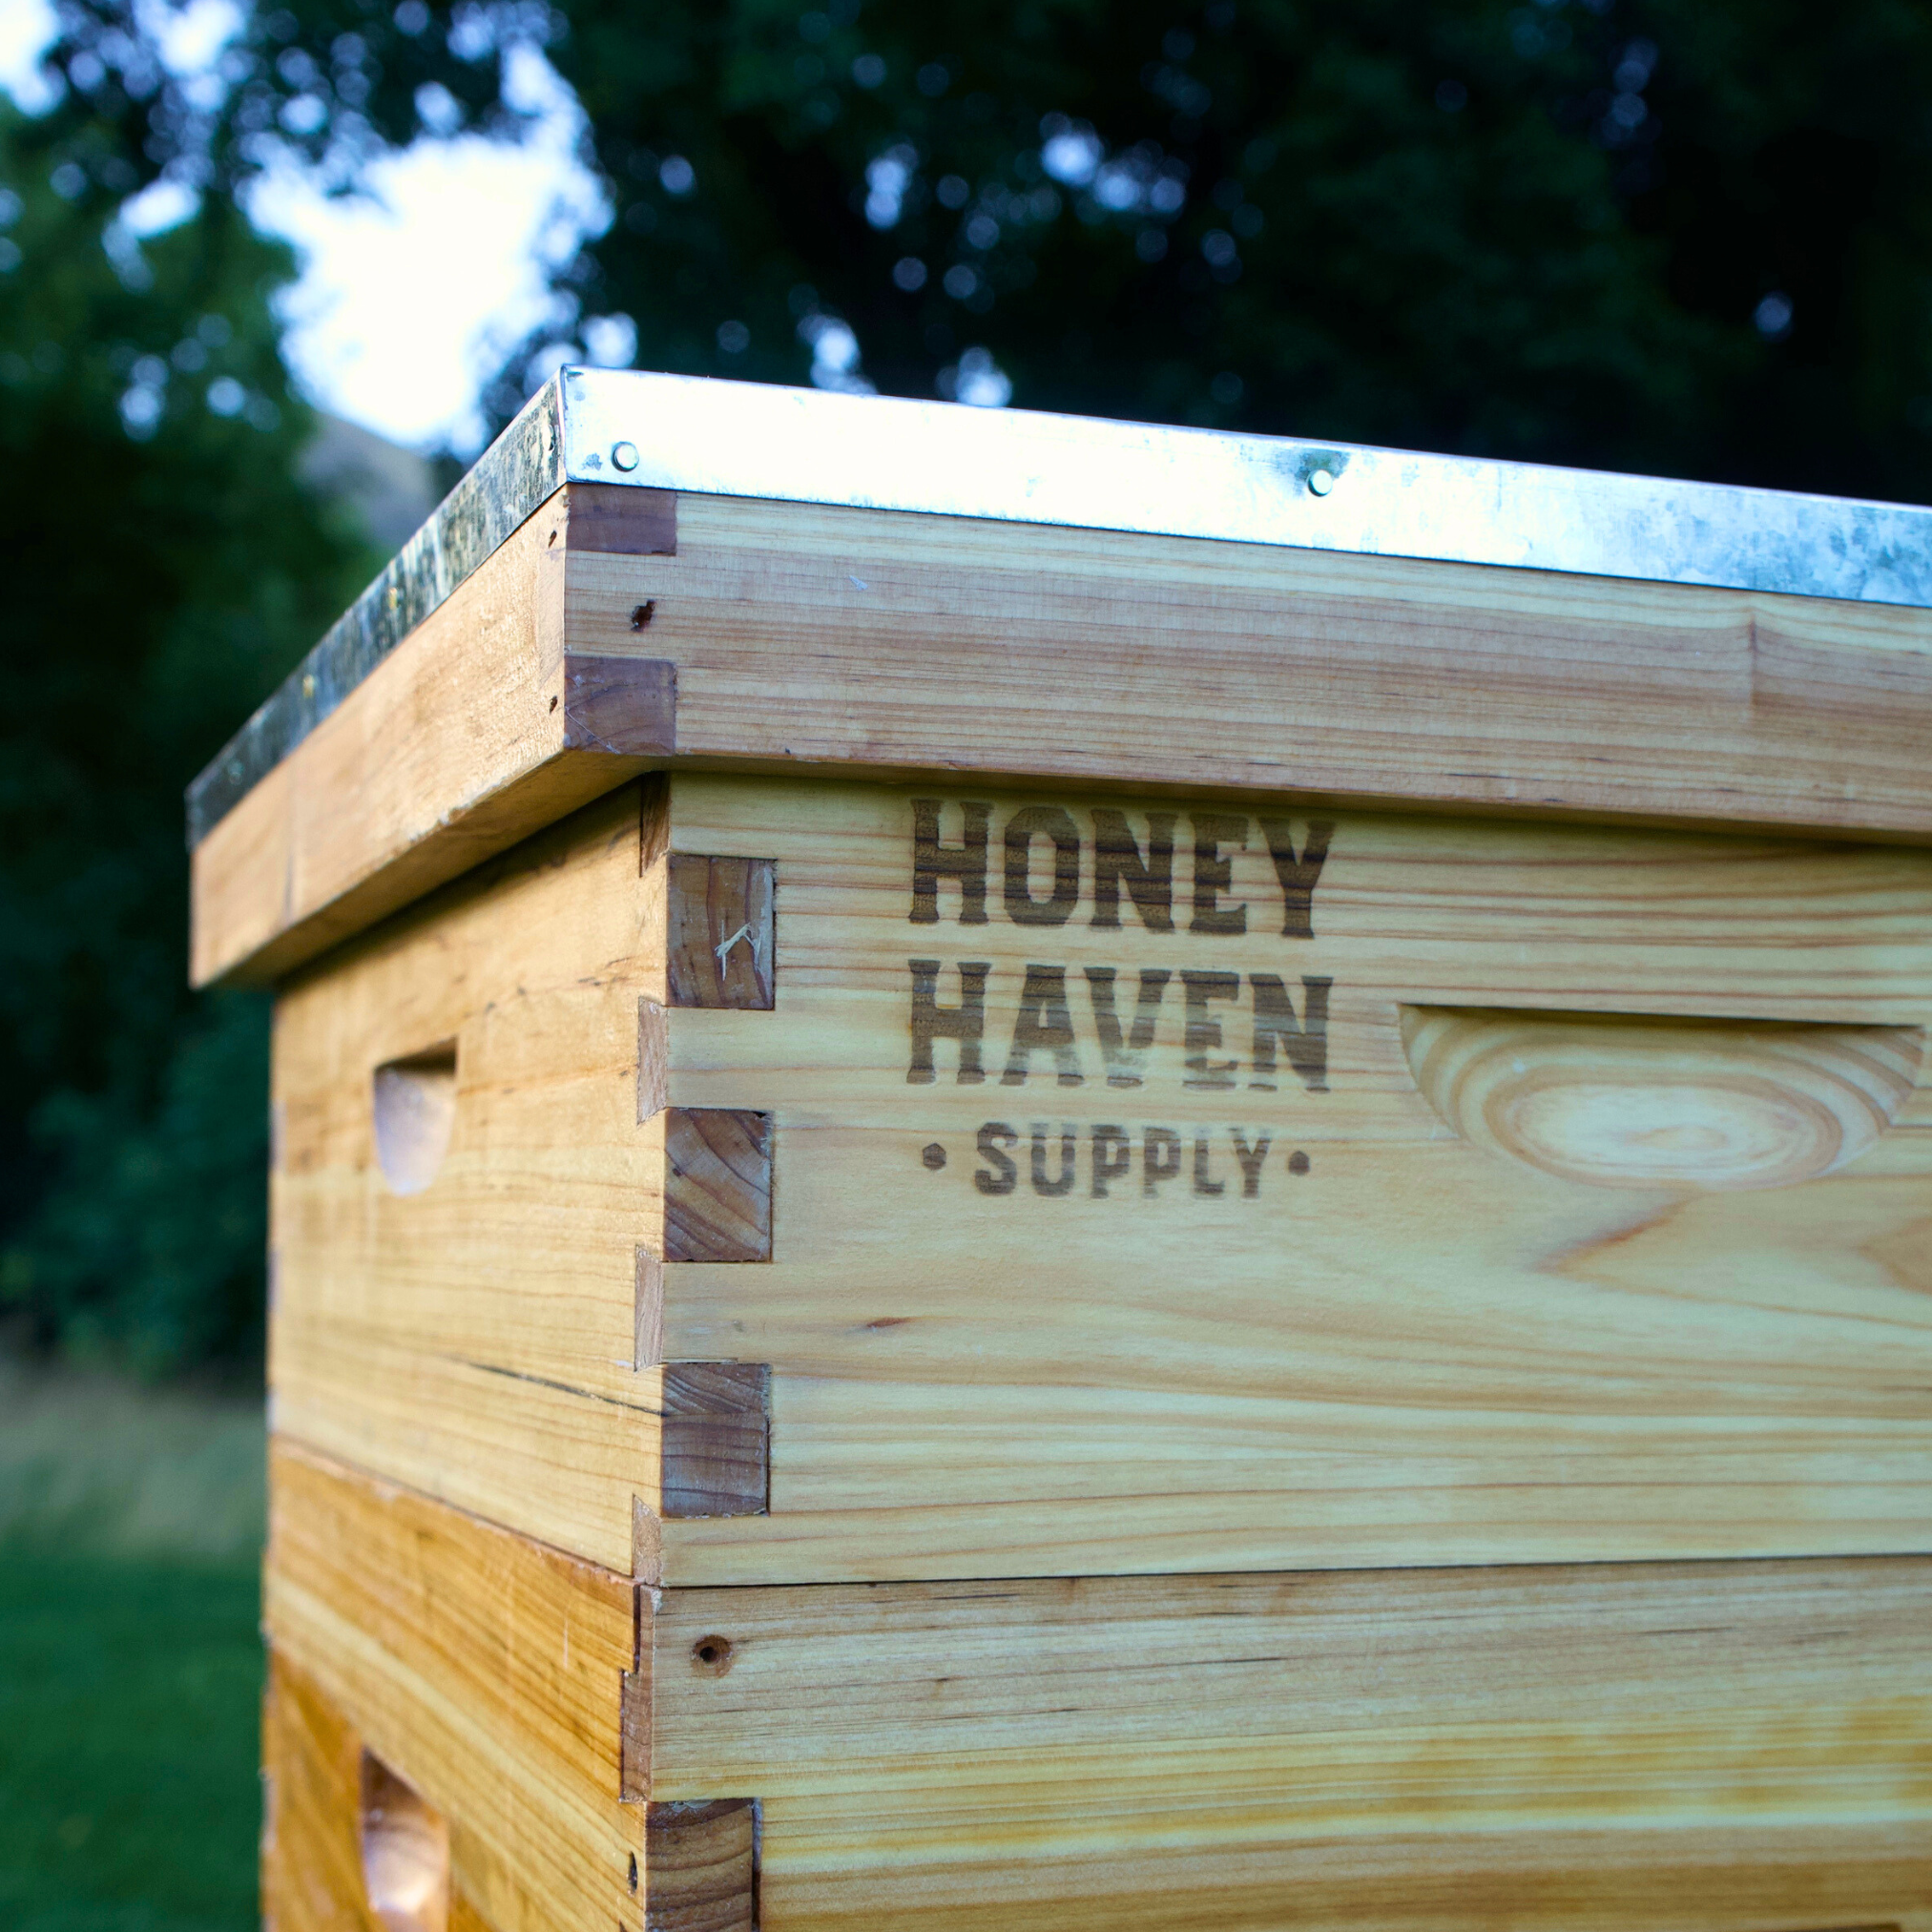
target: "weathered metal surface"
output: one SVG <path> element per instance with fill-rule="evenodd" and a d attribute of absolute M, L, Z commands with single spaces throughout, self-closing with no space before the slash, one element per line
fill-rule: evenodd
<path fill-rule="evenodd" d="M 190 786 L 186 796 L 188 841 L 192 848 L 257 781 L 310 733 L 416 626 L 452 593 L 563 482 L 558 390 L 551 384 L 538 393 L 457 485 L 438 509 Z"/>
<path fill-rule="evenodd" d="M 400 554 L 188 791 L 191 846 L 564 482 L 576 481 L 1501 566 L 1932 608 L 1932 509 L 1266 437 L 800 390 L 637 372 L 567 369 L 537 394 Z"/>
<path fill-rule="evenodd" d="M 1932 605 L 1932 509 L 1769 490 L 1230 433 L 610 371 L 564 370 L 561 378 L 567 476 L 676 489 L 1471 563 L 1917 606 Z M 636 463 L 620 473 L 610 454 L 620 442 L 635 447 Z"/>

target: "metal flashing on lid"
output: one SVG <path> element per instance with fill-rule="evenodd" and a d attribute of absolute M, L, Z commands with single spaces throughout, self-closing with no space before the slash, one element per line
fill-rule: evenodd
<path fill-rule="evenodd" d="M 573 481 L 1524 569 L 1932 608 L 1932 509 L 1278 438 L 639 373 L 566 368 L 533 399 L 385 571 L 188 791 L 189 840 L 192 846 L 561 485 Z"/>
<path fill-rule="evenodd" d="M 449 596 L 563 482 L 557 389 L 553 383 L 539 392 L 469 470 L 426 523 L 189 787 L 186 796 L 188 844 L 195 847 L 220 819 L 349 695 L 405 636 Z"/>
<path fill-rule="evenodd" d="M 566 476 L 713 493 L 1481 564 L 1917 606 L 1932 606 L 1932 510 L 1923 508 L 1290 439 L 662 376 L 570 369 L 561 374 Z"/>

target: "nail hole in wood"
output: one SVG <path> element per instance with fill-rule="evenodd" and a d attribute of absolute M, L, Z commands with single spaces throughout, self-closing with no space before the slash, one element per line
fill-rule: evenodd
<path fill-rule="evenodd" d="M 368 1908 L 386 1932 L 447 1932 L 449 1881 L 449 1842 L 446 1820 L 406 1783 L 366 1750 L 362 1757 L 360 1841 Z"/>
<path fill-rule="evenodd" d="M 630 624 L 633 632 L 640 632 L 652 623 L 654 613 L 654 599 L 649 599 L 634 607 L 632 611 Z"/>
<path fill-rule="evenodd" d="M 639 1875 L 637 1859 L 634 1852 L 629 1858 L 628 1876 L 628 1888 L 634 1897 L 638 1887 Z"/>
<path fill-rule="evenodd" d="M 550 700 L 549 710 L 553 713 L 558 708 L 559 700 L 557 695 L 552 695 Z"/>
<path fill-rule="evenodd" d="M 432 1183 L 447 1154 L 452 1133 L 456 1102 L 456 1044 L 451 1040 L 418 1054 L 379 1065 L 373 1075 L 374 1130 L 378 1163 L 390 1190 L 401 1196 L 421 1193 Z"/>
<path fill-rule="evenodd" d="M 693 1647 L 692 1655 L 694 1669 L 704 1674 L 722 1676 L 731 1667 L 734 1653 L 731 1642 L 721 1635 L 711 1635 L 699 1639 Z"/>

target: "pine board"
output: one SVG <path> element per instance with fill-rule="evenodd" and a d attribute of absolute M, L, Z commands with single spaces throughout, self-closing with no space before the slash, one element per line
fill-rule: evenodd
<path fill-rule="evenodd" d="M 910 794 L 881 786 L 677 775 L 665 817 L 621 793 L 398 920 L 290 987 L 278 1012 L 272 1381 L 278 1428 L 605 1567 L 682 1584 L 1879 1552 L 1932 1549 L 1931 1322 L 1932 1130 L 1920 1033 L 1932 1005 L 1932 857 L 1907 849 L 1355 814 L 1334 821 L 1305 938 L 1280 935 L 1284 902 L 1266 848 L 1233 849 L 1213 909 L 1253 908 L 1246 933 L 1192 932 L 1186 858 L 1175 931 L 1091 924 L 1091 851 L 1079 913 L 1053 926 L 1013 924 L 995 878 L 986 925 L 959 925 L 955 882 L 912 924 Z M 1464 1138 L 1419 1088 L 1402 1016 L 1443 1006 L 1579 1013 L 1604 1012 L 1720 1020 L 1719 1040 L 1815 1040 L 1894 1081 L 1863 1152 L 1823 1176 L 1739 1192 L 1587 1185 Z M 774 862 L 776 959 L 771 1008 L 661 1006 L 670 862 L 702 855 Z M 413 1196 L 389 1191 L 371 1147 L 371 1069 L 456 1041 L 456 1125 L 437 1180 Z M 962 958 L 985 963 L 986 1079 L 959 1085 L 955 1040 L 934 1039 L 934 1080 L 908 1083 L 913 958 L 938 960 L 954 1005 Z M 1137 1090 L 1106 1085 L 1085 968 L 1106 961 L 1121 989 L 1170 969 Z M 1255 983 L 1272 974 L 1307 1021 L 1306 981 L 1330 980 L 1320 1084 L 1277 1053 L 1271 1089 L 1254 1085 Z M 1067 968 L 1075 1088 L 1048 1049 L 1004 1084 L 1028 963 Z M 680 1362 L 753 1366 L 719 1439 L 666 1444 L 667 1378 Z M 1239 982 L 1207 1061 L 1238 1065 L 1234 1087 L 1190 1090 L 1183 978 L 1194 963 Z M 691 1146 L 754 1148 L 743 1123 L 770 1122 L 765 1193 L 671 1214 L 692 1186 L 750 1186 L 720 1162 L 695 1175 Z M 771 1259 L 680 1260 L 699 1238 L 753 1242 L 763 1213 Z M 1128 1172 L 1092 1195 L 1096 1127 Z M 1121 809 L 1146 844 L 1145 800 L 1091 800 L 1072 815 Z M 1011 1127 L 1005 1173 L 977 1148 L 987 1122 Z M 993 846 L 1027 797 L 987 794 Z M 691 1514 L 720 1483 L 742 1513 Z M 1776 1075 L 1778 1105 L 1801 1117 L 1809 1095 Z M 1062 1128 L 1072 1129 L 1071 1183 L 1058 1187 Z M 1239 1161 L 1270 1136 L 1249 1197 Z"/>
<path fill-rule="evenodd" d="M 1925 1641 L 1932 1565 L 1914 1560 L 635 1591 L 635 1664 L 622 1581 L 282 1444 L 276 1449 L 267 1620 L 273 1646 L 447 1817 L 461 1888 L 494 1932 L 569 1924 L 748 1924 L 715 1894 L 706 1919 L 661 1910 L 673 1865 L 651 1855 L 685 1806 L 757 1807 L 757 1906 L 762 1932 L 1001 1922 L 1027 1932 L 1300 1926 L 1381 1932 L 1824 1932 L 1932 1926 L 1932 1653 Z M 465 1866 L 465 1845 L 487 1846 L 496 1879 Z"/>
<path fill-rule="evenodd" d="M 278 1427 L 620 1569 L 630 1568 L 632 1501 L 656 1443 L 635 1372 L 636 1246 L 648 1227 L 655 1177 L 637 1121 L 638 1002 L 662 987 L 663 922 L 639 876 L 640 802 L 634 786 L 488 865 L 361 945 L 353 962 L 292 984 L 277 1006 L 269 1384 Z M 374 1068 L 458 1040 L 458 1102 L 451 1147 L 437 1183 L 409 1197 L 392 1194 L 376 1160 L 370 1097 Z"/>
<path fill-rule="evenodd" d="M 271 1455 L 270 1545 L 264 1574 L 264 1624 L 277 1658 L 308 1679 L 373 1754 L 448 1821 L 451 1889 L 498 1932 L 578 1932 L 584 1925 L 637 1924 L 626 1874 L 637 1839 L 634 1816 L 623 1803 L 619 1686 L 635 1660 L 635 1602 L 629 1583 L 388 1486 L 353 1479 L 317 1459 L 282 1451 Z"/>
<path fill-rule="evenodd" d="M 245 966 L 254 981 L 266 983 L 623 782 L 640 761 L 573 741 L 562 614 L 564 547 L 568 540 L 568 492 L 558 492 L 443 603 L 210 832 L 192 853 L 191 980 L 201 986 Z"/>
<path fill-rule="evenodd" d="M 261 1887 L 263 1932 L 417 1932 L 417 1925 L 386 1923 L 371 1905 L 362 1846 L 364 1740 L 301 1671 L 271 1651 L 263 1704 Z M 422 1932 L 498 1932 L 457 1884 L 447 1888 L 445 1920 L 427 1922 Z M 488 1864 L 489 1854 L 457 1829 L 458 1862 L 467 1868 Z"/>
<path fill-rule="evenodd" d="M 1921 754 L 1932 710 L 1932 633 L 1922 611 L 1702 588 L 894 512 L 685 495 L 676 504 L 675 555 L 613 555 L 571 524 L 567 490 L 551 500 L 220 821 L 195 856 L 196 979 L 280 974 L 636 770 L 674 762 L 884 777 L 935 769 L 1067 786 L 1260 790 L 1307 801 L 1426 803 L 1464 811 L 1604 816 L 1922 840 L 1932 835 Z M 651 748 L 569 726 L 579 677 L 600 692 L 629 665 L 675 689 L 675 733 Z"/>

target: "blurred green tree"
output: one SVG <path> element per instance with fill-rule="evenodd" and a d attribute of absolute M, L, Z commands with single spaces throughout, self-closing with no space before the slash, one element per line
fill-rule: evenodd
<path fill-rule="evenodd" d="M 427 127 L 514 122 L 517 50 L 541 45 L 588 112 L 587 154 L 607 183 L 613 223 L 560 278 L 580 325 L 516 360 L 493 399 L 507 416 L 547 361 L 636 358 L 658 368 L 1026 405 L 1915 499 L 1932 481 L 1932 10 L 1893 0 L 717 0 L 691 3 L 280 0 L 236 56 L 233 123 L 242 143 L 270 132 L 335 160 Z"/>
<path fill-rule="evenodd" d="M 161 174 L 156 159 L 87 93 L 72 88 L 65 102 L 36 118 L 0 112 L 0 556 L 8 584 L 3 633 L 10 701 L 0 718 L 0 1308 L 44 1342 L 114 1353 L 153 1371 L 249 1351 L 259 1332 L 263 1239 L 265 1012 L 259 997 L 187 995 L 181 787 L 358 587 L 370 560 L 336 512 L 299 483 L 295 463 L 309 419 L 288 388 L 269 300 L 292 266 L 218 196 L 144 245 L 118 211 Z"/>

